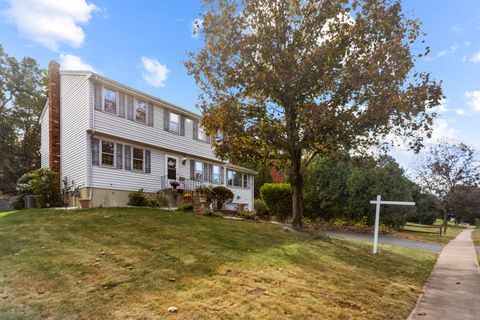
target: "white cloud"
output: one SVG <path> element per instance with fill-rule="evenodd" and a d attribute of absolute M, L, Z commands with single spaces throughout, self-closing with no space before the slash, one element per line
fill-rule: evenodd
<path fill-rule="evenodd" d="M 79 47 L 83 44 L 85 37 L 84 31 L 80 25 L 88 23 L 91 18 L 92 14 L 97 8 L 95 5 L 84 0 L 8 0 L 10 7 L 2 12 L 10 22 L 16 25 L 22 35 L 34 41 L 42 44 L 54 51 L 58 51 L 60 44 L 66 44 L 75 47 Z"/>
<path fill-rule="evenodd" d="M 60 61 L 61 69 L 64 70 L 81 70 L 94 71 L 95 73 L 95 69 L 89 64 L 85 62 L 78 56 L 67 54 L 61 54 L 60 57 Z"/>
<path fill-rule="evenodd" d="M 161 64 L 158 60 L 152 58 L 142 57 L 141 59 L 143 70 L 144 68 L 143 78 L 147 83 L 155 87 L 164 87 L 169 71 L 166 65 Z"/>
<path fill-rule="evenodd" d="M 448 111 L 447 104 L 447 99 L 442 99 L 439 105 L 433 108 L 433 111 L 439 113 L 444 113 Z"/>
<path fill-rule="evenodd" d="M 448 122 L 444 119 L 437 119 L 433 127 L 432 136 L 430 140 L 430 141 L 434 143 L 438 141 L 438 140 L 447 139 L 455 139 L 456 136 L 458 132 L 456 129 L 449 127 Z"/>
<path fill-rule="evenodd" d="M 469 58 L 469 61 L 472 62 L 476 63 L 480 63 L 480 52 L 479 52 L 475 54 Z"/>
<path fill-rule="evenodd" d="M 467 100 L 467 103 L 476 111 L 480 111 L 480 91 L 469 91 L 465 93 L 465 96 Z"/>
<path fill-rule="evenodd" d="M 459 48 L 458 44 L 455 44 L 450 47 L 450 48 L 442 50 L 438 53 L 438 56 L 444 56 L 452 54 L 458 50 Z"/>
<path fill-rule="evenodd" d="M 463 34 L 462 30 L 456 25 L 452 27 L 452 30 L 456 33 L 460 35 L 461 34 Z"/>
<path fill-rule="evenodd" d="M 460 116 L 465 115 L 465 113 L 466 113 L 464 109 L 458 108 L 460 109 L 456 109 L 456 111 L 457 115 L 461 115 Z"/>
<path fill-rule="evenodd" d="M 192 22 L 191 29 L 191 37 L 198 40 L 200 31 L 203 25 L 203 20 L 199 18 L 197 18 Z"/>

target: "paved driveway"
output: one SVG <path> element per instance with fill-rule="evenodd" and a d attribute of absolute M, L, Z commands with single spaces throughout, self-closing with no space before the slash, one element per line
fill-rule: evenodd
<path fill-rule="evenodd" d="M 389 244 L 404 247 L 427 250 L 439 253 L 441 252 L 443 247 L 440 245 L 423 242 L 396 237 L 383 235 L 379 235 L 379 244 Z M 335 237 L 347 238 L 352 239 L 364 241 L 373 243 L 373 234 L 352 233 L 348 232 L 334 232 L 328 231 L 327 235 Z"/>

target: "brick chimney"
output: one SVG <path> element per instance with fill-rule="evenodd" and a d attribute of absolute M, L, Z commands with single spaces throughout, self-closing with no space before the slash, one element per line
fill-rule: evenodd
<path fill-rule="evenodd" d="M 49 121 L 49 169 L 56 172 L 60 172 L 60 67 L 59 63 L 54 60 L 51 60 L 48 66 L 48 99 Z"/>

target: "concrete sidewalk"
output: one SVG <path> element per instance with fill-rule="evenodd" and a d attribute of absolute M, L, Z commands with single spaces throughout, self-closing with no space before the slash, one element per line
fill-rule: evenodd
<path fill-rule="evenodd" d="M 472 229 L 467 229 L 463 231 L 443 249 L 432 273 L 424 289 L 424 293 L 420 298 L 415 309 L 412 312 L 408 319 L 411 320 L 438 320 L 442 319 L 449 320 L 459 320 L 480 319 L 480 273 L 475 250 L 471 237 Z"/>

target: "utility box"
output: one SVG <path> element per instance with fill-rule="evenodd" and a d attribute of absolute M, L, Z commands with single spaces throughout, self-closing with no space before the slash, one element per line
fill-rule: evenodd
<path fill-rule="evenodd" d="M 35 195 L 28 195 L 26 196 L 25 197 L 25 208 L 27 209 L 34 208 L 38 208 L 39 202 L 39 196 Z"/>

